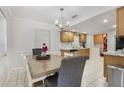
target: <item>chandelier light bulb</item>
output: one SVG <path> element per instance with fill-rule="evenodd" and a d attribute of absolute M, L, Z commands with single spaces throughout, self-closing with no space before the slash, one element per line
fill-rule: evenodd
<path fill-rule="evenodd" d="M 58 20 L 55 20 L 55 25 L 58 25 Z"/>
<path fill-rule="evenodd" d="M 59 28 L 62 28 L 62 24 L 58 25 L 61 27 Z"/>
<path fill-rule="evenodd" d="M 59 20 L 55 20 L 55 25 L 61 29 L 67 29 L 68 27 L 68 30 L 70 26 L 70 22 L 68 21 L 67 20 L 66 24 L 62 24 L 66 22 L 63 22 L 64 18 L 62 14 L 62 13 L 64 10 L 64 8 L 60 8 L 61 15 L 60 16 L 60 23 Z"/>

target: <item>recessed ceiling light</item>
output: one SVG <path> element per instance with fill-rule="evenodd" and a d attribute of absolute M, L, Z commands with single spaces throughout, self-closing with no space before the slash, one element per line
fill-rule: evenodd
<path fill-rule="evenodd" d="M 103 22 L 106 23 L 109 21 L 106 19 L 104 19 Z"/>
<path fill-rule="evenodd" d="M 116 28 L 116 25 L 113 25 L 113 28 Z"/>

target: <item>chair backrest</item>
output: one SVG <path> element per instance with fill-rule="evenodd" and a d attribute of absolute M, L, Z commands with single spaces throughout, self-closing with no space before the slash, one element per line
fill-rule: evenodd
<path fill-rule="evenodd" d="M 62 61 L 62 62 L 59 73 L 58 81 L 57 85 L 58 84 L 57 86 L 60 87 L 80 87 L 81 86 L 81 82 L 84 68 L 86 60 L 86 58 L 84 57 L 78 56 L 76 57 L 64 58 Z"/>
<path fill-rule="evenodd" d="M 42 49 L 40 48 L 36 48 L 32 49 L 32 54 L 34 55 L 38 55 L 42 53 Z"/>
<path fill-rule="evenodd" d="M 12 55 L 8 55 L 4 57 L 0 60 L 0 87 L 19 87 L 19 86 L 23 87 L 32 86 L 31 81 L 31 77 L 28 66 L 28 61 L 25 55 L 23 54 L 14 54 Z"/>

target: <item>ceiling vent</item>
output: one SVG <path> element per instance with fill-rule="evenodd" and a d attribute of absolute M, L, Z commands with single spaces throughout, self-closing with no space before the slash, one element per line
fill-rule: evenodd
<path fill-rule="evenodd" d="M 73 19 L 79 16 L 76 14 L 72 16 Z"/>

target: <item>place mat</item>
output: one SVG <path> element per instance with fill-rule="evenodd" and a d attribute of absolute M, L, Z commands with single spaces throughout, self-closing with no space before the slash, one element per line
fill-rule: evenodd
<path fill-rule="evenodd" d="M 50 59 L 50 55 L 44 55 L 46 56 L 38 55 L 36 56 L 36 60 L 49 60 Z"/>

